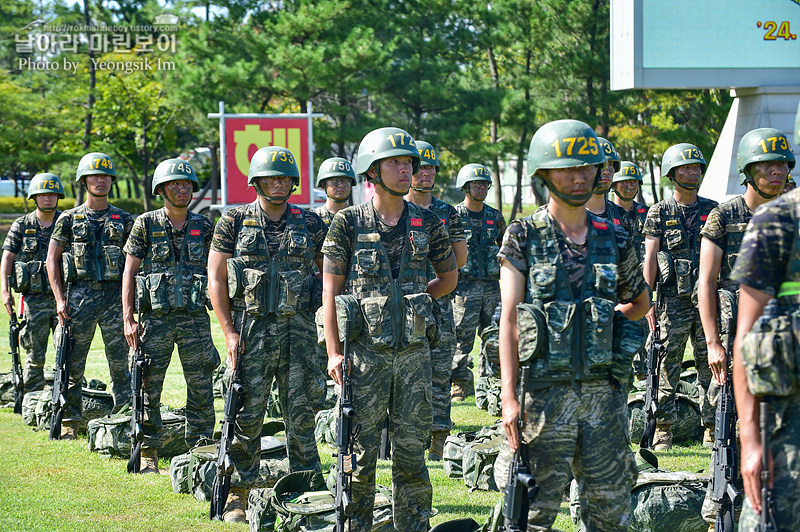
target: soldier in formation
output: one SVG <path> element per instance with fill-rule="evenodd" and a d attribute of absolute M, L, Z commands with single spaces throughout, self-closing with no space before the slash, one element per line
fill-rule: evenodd
<path fill-rule="evenodd" d="M 740 519 L 739 530 L 766 530 L 760 527 L 762 516 L 771 522 L 772 530 L 800 530 L 800 511 L 796 494 L 799 488 L 798 439 L 800 432 L 800 399 L 798 395 L 797 342 L 791 338 L 797 333 L 795 322 L 800 308 L 800 192 L 794 190 L 762 206 L 755 211 L 744 235 L 735 266 L 730 275 L 731 281 L 739 286 L 739 304 L 733 367 L 733 384 L 739 421 L 739 438 L 741 445 L 741 471 L 746 497 Z M 768 166 L 780 167 L 780 173 L 785 174 L 795 165 L 790 146 L 784 135 L 774 134 L 775 148 L 770 139 L 752 146 L 752 157 L 782 151 L 785 158 L 768 160 Z M 760 425 L 765 426 L 766 434 L 769 478 L 766 486 L 762 486 L 762 441 Z M 767 507 L 762 506 L 762 487 L 771 489 Z M 761 410 L 759 402 L 768 402 L 766 413 Z M 767 419 L 761 419 L 762 411 Z"/>
<path fill-rule="evenodd" d="M 611 190 L 613 177 L 620 168 L 620 158 L 614 146 L 606 139 L 602 137 L 598 137 L 598 141 L 601 149 L 605 157 L 605 162 L 601 169 L 599 179 L 591 197 L 585 206 L 588 211 L 616 225 L 622 225 L 624 218 L 624 214 L 621 208 L 607 198 L 607 194 Z"/>
<path fill-rule="evenodd" d="M 343 357 L 336 314 L 336 295 L 352 295 L 365 319 L 360 331 L 352 331 L 350 378 L 354 392 L 355 426 L 361 425 L 354 444 L 358 466 L 352 477 L 353 509 L 350 531 L 369 532 L 372 526 L 376 463 L 382 427 L 388 408 L 392 446 L 393 514 L 395 531 L 426 531 L 431 514 L 432 489 L 423 451 L 431 429 L 431 357 L 429 344 L 439 332 L 434 313 L 435 298 L 440 298 L 455 289 L 458 273 L 449 235 L 436 213 L 403 200 L 419 167 L 420 155 L 412 137 L 404 130 L 392 127 L 375 130 L 366 135 L 359 146 L 356 169 L 358 174 L 376 185 L 376 194 L 371 201 L 340 211 L 334 218 L 325 241 L 323 308 L 329 375 L 340 385 L 342 381 L 341 366 Z M 426 269 L 430 261 L 436 277 L 430 281 Z"/>
<path fill-rule="evenodd" d="M 231 371 L 238 371 L 245 391 L 237 421 L 231 452 L 235 467 L 223 518 L 227 522 L 244 522 L 248 492 L 258 479 L 261 431 L 273 379 L 277 380 L 280 404 L 285 420 L 289 462 L 292 470 L 320 470 L 321 466 L 314 436 L 314 415 L 311 397 L 316 397 L 319 391 L 306 389 L 309 362 L 315 355 L 315 336 L 310 297 L 315 265 L 319 271 L 322 266 L 321 250 L 326 231 L 325 224 L 316 213 L 286 203 L 299 181 L 299 171 L 293 154 L 284 147 L 270 146 L 258 150 L 252 157 L 248 174 L 248 184 L 256 189 L 257 199 L 249 204 L 229 210 L 222 216 L 215 229 L 208 260 L 209 292 L 215 313 L 225 336 L 228 364 Z M 244 335 L 242 354 L 237 351 L 240 335 Z"/>
<path fill-rule="evenodd" d="M 199 191 L 199 182 L 190 163 L 181 159 L 167 159 L 158 165 L 153 175 L 152 190 L 154 195 L 161 195 L 165 202 L 163 208 L 145 213 L 137 218 L 125 245 L 126 261 L 122 283 L 122 302 L 125 336 L 129 346 L 135 350 L 139 341 L 144 354 L 149 360 L 144 377 L 144 438 L 141 455 L 143 473 L 158 473 L 158 452 L 163 434 L 160 410 L 160 398 L 166 372 L 176 344 L 187 386 L 185 441 L 190 448 L 205 440 L 211 440 L 214 429 L 214 407 L 212 375 L 220 360 L 212 339 L 206 303 L 207 285 L 207 256 L 214 229 L 206 216 L 187 211 L 193 192 Z M 141 320 L 138 324 L 134 317 L 135 307 L 140 312 Z"/>
<path fill-rule="evenodd" d="M 450 393 L 453 358 L 455 354 L 455 327 L 451 293 L 436 299 L 440 309 L 439 322 L 439 345 L 431 348 L 433 424 L 431 428 L 431 442 L 428 455 L 429 460 L 440 461 L 442 457 L 444 443 L 452 426 L 451 415 L 451 398 Z M 420 156 L 419 170 L 412 176 L 411 187 L 406 197 L 407 201 L 433 212 L 439 217 L 448 232 L 458 267 L 463 267 L 466 262 L 467 247 L 461 218 L 453 206 L 432 195 L 436 174 L 440 166 L 438 155 L 434 147 L 430 143 L 420 140 L 415 140 Z M 429 260 L 427 267 L 428 279 L 432 280 L 436 277 L 432 264 Z"/>
<path fill-rule="evenodd" d="M 347 160 L 339 157 L 333 157 L 322 162 L 318 171 L 316 181 L 316 187 L 325 191 L 326 195 L 326 200 L 324 204 L 311 210 L 320 216 L 326 226 L 329 226 L 335 214 L 346 207 L 351 196 L 352 188 L 356 186 L 355 174 L 351 165 Z"/>
<path fill-rule="evenodd" d="M 458 281 L 453 304 L 456 333 L 456 350 L 452 366 L 452 400 L 461 401 L 474 394 L 474 379 L 471 369 L 473 365 L 470 359 L 476 332 L 480 333 L 491 324 L 493 313 L 500 299 L 499 284 L 499 264 L 497 255 L 506 227 L 506 223 L 501 212 L 484 203 L 492 182 L 488 168 L 480 164 L 467 164 L 459 170 L 455 185 L 465 193 L 464 201 L 455 207 L 462 221 L 467 241 L 468 251 L 465 265 L 459 270 Z M 484 367 L 478 369 L 481 375 L 490 375 L 488 368 Z"/>
<path fill-rule="evenodd" d="M 630 448 L 621 381 L 630 375 L 631 357 L 612 348 L 619 319 L 639 320 L 649 308 L 648 292 L 640 271 L 635 251 L 625 230 L 586 210 L 585 205 L 593 193 L 606 160 L 593 129 L 577 120 L 560 120 L 543 125 L 532 137 L 527 168 L 532 178 L 542 179 L 551 194 L 548 204 L 529 217 L 511 223 L 500 251 L 502 305 L 500 323 L 500 352 L 503 423 L 512 451 L 524 442 L 528 447 L 531 474 L 548 488 L 540 490 L 528 513 L 528 530 L 550 530 L 560 507 L 563 492 L 573 475 L 581 487 L 581 526 L 587 530 L 626 530 L 630 516 L 630 493 L 638 474 Z M 523 433 L 518 432 L 519 401 L 517 397 L 518 353 L 525 351 L 531 359 L 524 398 L 526 421 Z M 626 317 L 616 319 L 617 310 Z"/>
<path fill-rule="evenodd" d="M 643 179 L 643 175 L 639 166 L 632 162 L 622 161 L 619 170 L 613 175 L 612 184 L 615 195 L 615 203 L 621 209 L 623 217 L 623 225 L 631 236 L 640 263 L 644 262 L 644 239 L 643 230 L 647 214 L 647 206 L 635 200 L 639 193 Z"/>
<path fill-rule="evenodd" d="M 698 376 L 701 417 L 705 427 L 704 442 L 713 442 L 714 413 L 707 396 L 711 379 L 707 358 L 706 342 L 696 304 L 696 284 L 700 251 L 700 233 L 712 209 L 717 206 L 717 202 L 698 196 L 697 191 L 707 166 L 700 150 L 693 144 L 683 143 L 668 147 L 662 158 L 661 173 L 675 184 L 674 195 L 653 205 L 649 210 L 643 231 L 645 238 L 645 256 L 643 270 L 645 281 L 654 289 L 657 275 L 667 280 L 662 286 L 663 303 L 657 316 L 655 306 L 646 314 L 651 332 L 655 326 L 655 320 L 659 321 L 662 339 L 668 353 L 662 364 L 659 382 L 659 408 L 653 450 L 669 450 L 672 446 L 672 425 L 678 420 L 674 392 L 679 381 L 686 342 L 691 339 Z"/>
<path fill-rule="evenodd" d="M 25 393 L 44 389 L 45 384 L 44 369 L 48 341 L 51 331 L 55 331 L 57 323 L 56 308 L 45 266 L 47 251 L 55 220 L 62 213 L 57 208 L 59 199 L 64 199 L 64 190 L 58 176 L 48 173 L 41 173 L 34 176 L 29 183 L 27 199 L 33 199 L 37 209 L 14 221 L 4 242 L 2 260 L 0 264 L 0 290 L 7 313 L 11 316 L 15 314 L 14 300 L 9 290 L 13 289 L 24 296 L 23 318 L 26 324 L 20 332 L 20 344 L 27 352 L 23 373 Z"/>
<path fill-rule="evenodd" d="M 131 215 L 121 209 L 109 204 L 107 196 L 116 177 L 116 167 L 106 154 L 94 152 L 84 155 L 79 162 L 75 180 L 86 188 L 87 198 L 82 205 L 63 212 L 56 221 L 49 245 L 46 266 L 55 301 L 58 318 L 61 326 L 69 319 L 72 324 L 73 345 L 69 362 L 69 380 L 61 432 L 61 439 L 74 439 L 82 414 L 81 386 L 88 352 L 97 326 L 101 329 L 111 379 L 115 410 L 130 402 L 130 374 L 122 319 L 121 280 L 125 261 L 123 248 L 133 223 Z M 62 276 L 62 256 L 69 252 L 65 264 L 74 264 L 76 279 L 67 298 L 67 289 Z"/>

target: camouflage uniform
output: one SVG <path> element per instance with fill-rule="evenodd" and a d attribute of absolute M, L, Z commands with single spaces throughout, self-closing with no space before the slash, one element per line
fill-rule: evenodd
<path fill-rule="evenodd" d="M 715 413 L 709 402 L 708 392 L 712 374 L 708 365 L 705 337 L 696 303 L 696 281 L 699 264 L 700 233 L 711 211 L 718 203 L 700 196 L 692 206 L 682 206 L 673 197 L 654 204 L 649 210 L 642 234 L 660 239 L 660 250 L 670 254 L 675 264 L 676 278 L 680 269 L 680 296 L 678 282 L 675 278 L 663 287 L 663 304 L 657 317 L 667 354 L 660 371 L 658 424 L 671 425 L 678 419 L 675 404 L 675 388 L 680 380 L 681 366 L 687 341 L 691 339 L 698 375 L 698 385 L 700 389 L 700 406 L 703 425 L 708 428 L 713 427 Z"/>
<path fill-rule="evenodd" d="M 331 213 L 324 204 L 323 205 L 310 209 L 312 212 L 316 213 L 320 217 L 327 227 L 329 227 L 334 217 L 334 213 Z"/>
<path fill-rule="evenodd" d="M 69 313 L 71 320 L 74 344 L 70 354 L 69 381 L 64 421 L 82 419 L 81 386 L 88 352 L 97 326 L 101 329 L 111 379 L 115 405 L 119 406 L 130 401 L 131 384 L 128 362 L 128 347 L 124 336 L 121 297 L 121 277 L 125 260 L 122 248 L 132 227 L 133 220 L 130 214 L 114 206 L 102 211 L 94 211 L 83 205 L 63 212 L 57 220 L 51 237 L 75 257 L 77 272 L 77 281 L 73 283 L 69 299 Z"/>
<path fill-rule="evenodd" d="M 23 319 L 27 322 L 25 326 L 20 332 L 20 344 L 27 353 L 24 369 L 24 389 L 25 393 L 44 389 L 45 383 L 43 368 L 45 363 L 48 340 L 51 331 L 55 331 L 58 321 L 54 299 L 45 268 L 45 262 L 50 238 L 55 224 L 48 227 L 41 227 L 34 211 L 14 221 L 3 245 L 3 249 L 15 254 L 15 262 L 40 261 L 41 279 L 33 280 L 31 284 L 37 287 L 23 293 L 24 299 Z M 55 211 L 56 220 L 62 211 Z M 44 292 L 40 289 L 45 286 Z"/>
<path fill-rule="evenodd" d="M 185 442 L 193 448 L 201 438 L 211 439 L 214 431 L 214 408 L 212 382 L 213 371 L 219 364 L 220 358 L 212 340 L 208 313 L 206 309 L 207 261 L 213 230 L 211 223 L 205 216 L 190 212 L 182 229 L 176 231 L 163 208 L 141 215 L 136 219 L 124 249 L 126 253 L 143 261 L 137 276 L 137 286 L 143 288 L 144 297 L 138 298 L 141 305 L 142 349 L 150 361 L 144 376 L 144 397 L 145 415 L 143 448 L 160 449 L 163 435 L 160 411 L 160 399 L 166 372 L 171 360 L 173 349 L 176 343 L 187 387 Z"/>
<path fill-rule="evenodd" d="M 315 213 L 289 205 L 279 222 L 270 221 L 256 201 L 227 211 L 217 224 L 211 246 L 215 251 L 243 259 L 246 267 L 261 275 L 268 292 L 274 290 L 274 308 L 268 308 L 273 297 L 256 295 L 253 302 L 261 307 L 248 311 L 244 342 L 245 350 L 239 359 L 241 378 L 245 393 L 237 421 L 231 453 L 236 467 L 232 479 L 232 485 L 244 488 L 253 487 L 258 479 L 261 431 L 273 379 L 278 383 L 280 404 L 284 417 L 291 470 L 320 470 L 321 466 L 314 436 L 314 416 L 310 396 L 317 392 L 306 389 L 309 358 L 308 353 L 315 353 L 316 334 L 310 312 L 310 286 L 313 276 L 315 258 L 319 257 L 325 234 L 325 225 Z M 233 320 L 238 331 L 241 327 L 241 314 L 245 306 L 246 296 L 232 300 Z"/>
<path fill-rule="evenodd" d="M 531 472 L 545 489 L 540 491 L 528 514 L 528 530 L 549 530 L 559 511 L 563 493 L 573 474 L 581 487 L 582 526 L 587 530 L 626 530 L 630 517 L 630 493 L 638 474 L 631 450 L 625 411 L 625 396 L 615 378 L 615 367 L 630 367 L 630 358 L 612 351 L 616 326 L 614 305 L 632 301 L 646 289 L 633 247 L 625 231 L 588 212 L 589 231 L 584 245 L 576 245 L 565 237 L 544 207 L 529 217 L 511 223 L 499 255 L 526 277 L 525 305 L 518 306 L 519 350 L 529 349 L 529 332 L 524 323 L 525 307 L 540 312 L 551 330 L 559 330 L 561 334 L 549 334 L 543 355 L 531 361 L 524 405 L 527 422 L 521 439 L 528 444 Z M 584 352 L 577 347 L 581 329 L 584 335 Z M 596 322 L 596 327 L 582 327 Z"/>
<path fill-rule="evenodd" d="M 452 373 L 452 363 L 455 352 L 455 326 L 451 293 L 437 299 L 440 308 L 439 323 L 440 338 L 439 345 L 431 349 L 432 395 L 433 422 L 431 431 L 450 431 L 452 424 L 450 415 L 451 408 L 450 384 Z M 433 196 L 432 201 L 428 209 L 438 215 L 449 234 L 451 243 L 465 240 L 464 232 L 461 218 L 453 206 Z M 435 279 L 435 274 L 432 264 L 428 262 L 428 279 Z"/>
<path fill-rule="evenodd" d="M 797 235 L 800 228 L 800 190 L 794 190 L 758 208 L 753 216 L 743 239 L 738 258 L 730 277 L 733 282 L 751 287 L 777 297 L 782 313 L 796 312 L 800 305 L 800 299 L 793 288 L 786 289 L 784 283 L 797 283 L 800 279 L 800 240 Z M 800 530 L 800 500 L 797 496 L 800 480 L 800 392 L 789 396 L 770 400 L 768 424 L 770 428 L 769 447 L 774 459 L 774 487 L 772 491 L 778 530 Z M 739 524 L 739 530 L 747 531 L 756 529 L 760 516 L 754 513 L 750 500 L 746 497 Z"/>
<path fill-rule="evenodd" d="M 343 293 L 352 294 L 359 300 L 366 322 L 360 335 L 351 345 L 352 355 L 351 378 L 356 416 L 353 422 L 361 427 L 354 446 L 358 467 L 352 477 L 352 500 L 355 508 L 350 531 L 369 532 L 372 526 L 376 463 L 382 428 L 388 407 L 392 443 L 393 513 L 395 530 L 406 532 L 427 530 L 431 513 L 432 489 L 424 457 L 424 450 L 432 425 L 431 394 L 431 357 L 426 333 L 400 326 L 424 307 L 428 314 L 424 321 L 429 324 L 434 304 L 425 293 L 428 281 L 426 267 L 429 260 L 438 273 L 454 262 L 452 248 L 447 232 L 436 214 L 409 203 L 396 226 L 390 227 L 382 223 L 371 202 L 342 210 L 336 215 L 326 238 L 324 250 L 327 259 L 348 272 Z M 401 314 L 399 298 L 416 301 L 416 305 L 402 305 L 408 315 L 404 321 Z"/>
<path fill-rule="evenodd" d="M 326 398 L 327 378 L 327 352 L 323 345 L 316 344 L 315 353 L 315 359 L 309 361 L 309 365 L 310 369 L 307 375 L 308 382 L 307 389 L 312 390 L 320 390 L 324 393 L 319 394 L 315 397 L 310 397 L 315 412 L 328 408 L 325 402 Z M 326 227 L 326 232 L 335 214 L 330 212 L 324 204 L 309 210 L 319 215 Z M 318 282 L 321 284 L 321 278 Z"/>
<path fill-rule="evenodd" d="M 500 211 L 484 204 L 482 212 L 474 213 L 467 209 L 466 204 L 462 202 L 455 207 L 462 221 L 468 245 L 467 265 L 459 270 L 459 278 L 453 304 L 457 345 L 452 367 L 452 381 L 461 385 L 463 389 L 471 390 L 473 381 L 470 357 L 474 342 L 476 330 L 480 335 L 484 328 L 491 324 L 493 314 L 500 299 L 499 282 L 499 263 L 496 256 L 506 228 L 506 223 Z M 490 373 L 487 367 L 482 367 L 478 373 L 485 376 Z M 481 367 L 485 365 L 481 359 Z"/>
<path fill-rule="evenodd" d="M 645 222 L 647 214 L 647 206 L 634 200 L 631 210 L 627 211 L 622 207 L 618 205 L 623 217 L 621 225 L 624 227 L 631 237 L 639 264 L 643 264 L 645 252 L 644 247 L 644 236 L 642 232 Z M 634 357 L 633 365 L 635 375 L 644 375 L 646 372 L 646 352 L 642 348 Z M 642 326 L 647 330 L 647 322 L 645 317 L 641 321 Z"/>

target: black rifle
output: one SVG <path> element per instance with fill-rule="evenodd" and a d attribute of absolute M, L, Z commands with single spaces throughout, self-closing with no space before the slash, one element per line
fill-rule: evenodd
<path fill-rule="evenodd" d="M 656 294 L 655 315 L 655 326 L 651 334 L 651 341 L 647 351 L 647 375 L 646 380 L 647 384 L 644 405 L 644 410 L 646 417 L 645 427 L 639 445 L 643 448 L 652 449 L 656 426 L 656 414 L 659 408 L 658 401 L 659 375 L 662 363 L 666 355 L 666 348 L 661 337 L 659 321 L 659 313 L 661 306 L 662 293 L 660 280 L 656 280 L 655 289 Z"/>
<path fill-rule="evenodd" d="M 69 383 L 69 368 L 72 345 L 71 323 L 70 319 L 66 319 L 63 324 L 58 344 L 56 348 L 56 363 L 51 401 L 52 411 L 49 439 L 54 440 L 60 439 L 60 435 L 63 416 L 63 410 L 66 404 L 66 394 Z M 66 294 L 66 304 L 68 310 L 69 308 L 71 283 L 67 283 Z"/>
<path fill-rule="evenodd" d="M 727 370 L 727 363 L 731 359 L 735 325 L 732 312 L 727 321 L 726 360 L 726 381 L 721 388 L 715 418 L 715 438 L 712 459 L 713 474 L 711 476 L 711 498 L 717 507 L 715 522 L 715 530 L 721 532 L 733 532 L 735 519 L 735 507 L 738 503 L 741 493 L 735 486 L 738 480 L 738 474 L 736 466 L 736 415 L 731 372 Z"/>
<path fill-rule="evenodd" d="M 140 304 L 138 304 L 137 345 L 131 373 L 132 399 L 131 432 L 131 455 L 127 465 L 127 473 L 140 473 L 141 461 L 141 452 L 144 436 L 144 382 L 146 370 L 150 363 L 150 358 L 145 356 L 142 341 L 141 326 L 142 328 Z"/>
<path fill-rule="evenodd" d="M 390 424 L 388 410 L 385 418 L 383 427 L 381 433 L 381 440 L 379 448 L 378 458 L 384 460 L 391 460 L 391 449 L 392 449 L 390 436 L 389 432 Z"/>
<path fill-rule="evenodd" d="M 342 381 L 336 439 L 337 451 L 333 456 L 337 459 L 337 476 L 335 488 L 335 500 L 336 522 L 333 532 L 344 532 L 353 510 L 351 498 L 351 477 L 357 466 L 356 455 L 353 451 L 354 443 L 360 429 L 360 424 L 353 429 L 353 422 L 356 412 L 353 402 L 352 386 L 349 375 L 350 364 L 349 355 L 349 345 L 350 325 L 349 320 L 344 320 L 344 339 L 342 345 L 344 359 L 341 365 Z"/>
<path fill-rule="evenodd" d="M 21 329 L 25 326 L 26 321 L 22 319 L 24 302 L 21 298 L 20 305 L 21 312 L 18 320 L 16 313 L 12 311 L 10 319 L 9 336 L 10 354 L 12 358 L 12 381 L 14 389 L 14 414 L 22 414 L 22 402 L 24 394 L 24 380 L 19 351 L 19 338 Z"/>
<path fill-rule="evenodd" d="M 759 422 L 761 434 L 762 452 L 761 487 L 761 507 L 759 528 L 759 532 L 778 532 L 778 527 L 775 520 L 774 509 L 774 503 L 771 490 L 768 485 L 770 478 L 769 467 L 768 430 L 768 425 L 767 418 L 769 411 L 768 403 L 762 398 L 759 407 L 760 418 Z"/>
<path fill-rule="evenodd" d="M 241 382 L 241 372 L 242 358 L 245 347 L 244 339 L 246 332 L 246 320 L 247 312 L 243 309 L 239 334 L 239 341 L 237 347 L 237 362 L 232 374 L 225 402 L 220 441 L 218 448 L 217 467 L 217 473 L 213 485 L 209 517 L 213 520 L 222 520 L 224 509 L 230 489 L 231 476 L 235 467 L 231 455 L 231 450 L 236 420 L 244 392 L 244 388 Z"/>
<path fill-rule="evenodd" d="M 522 440 L 524 425 L 526 376 L 528 368 L 524 366 L 521 372 L 519 388 L 520 402 L 518 425 L 519 442 L 509 472 L 508 481 L 506 485 L 502 513 L 504 520 L 504 531 L 509 532 L 522 532 L 527 531 L 529 506 L 536 496 L 538 489 L 536 482 L 528 467 L 528 447 Z"/>

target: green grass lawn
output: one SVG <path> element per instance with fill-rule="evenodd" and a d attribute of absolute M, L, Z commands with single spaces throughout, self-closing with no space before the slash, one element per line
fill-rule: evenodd
<path fill-rule="evenodd" d="M 34 432 L 10 409 L 0 409 L 0 531 L 129 531 L 244 530 L 245 527 L 207 521 L 208 503 L 196 501 L 192 496 L 173 494 L 169 477 L 165 475 L 134 476 L 126 474 L 126 461 L 103 459 L 88 451 L 85 437 L 73 442 L 49 441 L 47 432 Z M 460 517 L 471 517 L 482 524 L 502 494 L 494 492 L 469 492 L 462 482 L 445 476 L 440 462 L 430 462 L 429 467 L 433 488 L 433 503 L 440 513 L 432 520 L 432 525 Z M 662 469 L 696 471 L 709 468 L 710 451 L 699 445 L 677 446 L 671 451 L 659 454 Z M 492 423 L 496 419 L 475 407 L 473 399 L 453 405 L 454 432 L 469 430 Z M 183 406 L 187 397 L 181 367 L 176 353 L 167 372 L 162 401 L 173 408 Z M 86 379 L 97 378 L 109 383 L 109 375 L 98 330 L 87 360 Z M 4 354 L 0 359 L 0 371 L 9 371 L 11 364 L 7 351 L 8 319 L 0 318 L 1 349 Z M 571 531 L 577 529 L 569 520 L 568 504 L 564 503 L 555 525 L 558 529 Z M 376 481 L 387 486 L 391 484 L 391 463 L 380 461 Z M 224 353 L 224 343 L 220 328 L 212 315 L 212 332 L 218 349 Z M 323 445 L 319 448 L 324 470 L 333 463 L 331 446 Z M 221 419 L 223 404 L 221 399 L 216 399 L 217 420 Z M 48 351 L 47 365 L 53 365 L 55 353 Z M 168 471 L 168 462 L 162 459 L 160 466 Z M 472 357 L 477 357 L 477 342 Z"/>

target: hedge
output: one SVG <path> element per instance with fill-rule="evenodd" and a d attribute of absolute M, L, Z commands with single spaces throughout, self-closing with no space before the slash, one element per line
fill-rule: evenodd
<path fill-rule="evenodd" d="M 25 200 L 21 197 L 0 197 L 0 214 L 16 214 L 25 212 Z M 142 214 L 144 210 L 143 200 L 134 198 L 116 198 L 110 200 L 110 203 L 132 214 Z M 64 198 L 59 201 L 58 209 L 65 210 L 74 207 L 75 203 L 75 198 Z M 164 205 L 160 199 L 152 202 L 153 208 L 158 208 Z M 32 200 L 28 204 L 28 211 L 36 208 Z"/>

